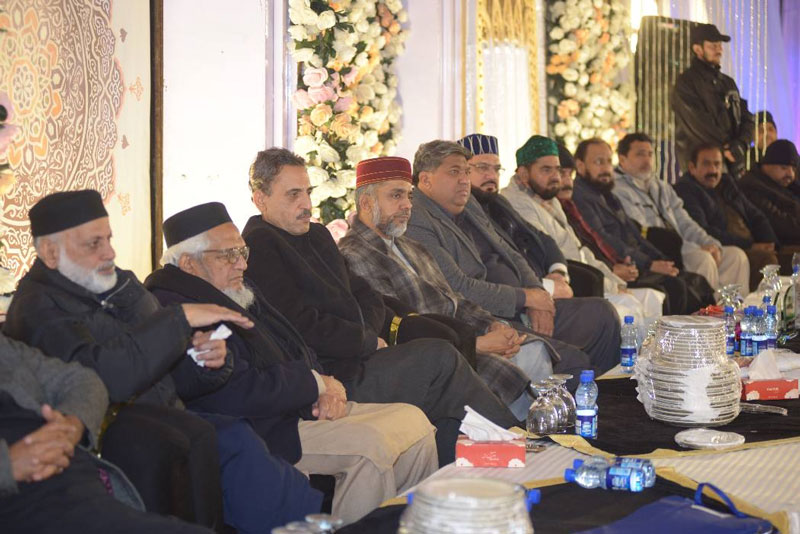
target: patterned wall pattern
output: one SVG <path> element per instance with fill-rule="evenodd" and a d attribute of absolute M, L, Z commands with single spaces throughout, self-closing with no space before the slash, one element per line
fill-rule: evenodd
<path fill-rule="evenodd" d="M 126 81 L 116 52 L 128 35 L 124 28 L 112 28 L 112 0 L 4 0 L 0 17 L 0 26 L 7 31 L 0 35 L 0 90 L 7 92 L 15 109 L 15 123 L 21 127 L 8 152 L 7 158 L 19 182 L 5 198 L 2 222 L 5 227 L 4 263 L 19 277 L 32 262 L 35 256 L 29 231 L 28 211 L 42 195 L 57 191 L 90 188 L 98 189 L 107 205 L 114 194 L 123 214 L 130 212 L 130 194 L 121 192 L 114 150 L 127 149 L 129 142 L 117 123 L 125 100 L 140 101 L 145 87 L 138 76 Z M 146 22 L 149 8 L 147 2 L 136 2 L 144 6 Z M 144 36 L 149 39 L 149 28 L 145 27 Z M 149 141 L 148 126 L 143 139 Z M 149 111 L 149 86 L 146 102 Z"/>

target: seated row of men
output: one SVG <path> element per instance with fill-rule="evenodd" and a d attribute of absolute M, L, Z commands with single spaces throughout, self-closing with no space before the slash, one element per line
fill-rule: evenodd
<path fill-rule="evenodd" d="M 324 226 L 311 222 L 310 184 L 303 159 L 281 148 L 260 152 L 250 170 L 250 185 L 259 214 L 250 218 L 241 235 L 220 203 L 197 205 L 163 222 L 167 246 L 160 268 L 141 284 L 132 273 L 115 267 L 109 220 L 98 193 L 89 190 L 45 196 L 29 213 L 38 259 L 18 287 L 3 333 L 71 364 L 59 367 L 35 350 L 3 338 L 10 350 L 0 353 L 0 366 L 21 359 L 48 361 L 63 391 L 43 393 L 26 378 L 36 396 L 2 381 L 4 420 L 25 420 L 25 425 L 0 425 L 0 436 L 10 448 L 0 452 L 0 467 L 27 460 L 41 466 L 0 481 L 15 500 L 0 503 L 2 523 L 52 522 L 68 505 L 78 525 L 88 513 L 121 516 L 91 467 L 91 456 L 74 447 L 86 436 L 108 461 L 119 466 L 141 494 L 146 511 L 172 515 L 222 531 L 226 524 L 240 532 L 262 532 L 320 508 L 321 496 L 301 473 L 335 475 L 333 511 L 350 523 L 451 460 L 465 404 L 505 428 L 522 423 L 530 403 L 527 385 L 554 372 L 607 371 L 617 362 L 619 346 L 619 316 L 603 297 L 574 297 L 569 277 L 598 278 L 599 296 L 618 297 L 617 309 L 653 315 L 653 306 L 685 314 L 710 301 L 711 290 L 703 277 L 679 270 L 680 261 L 702 266 L 716 285 L 749 275 L 747 262 L 701 230 L 696 241 L 684 239 L 680 257 L 669 256 L 648 241 L 614 195 L 610 147 L 594 139 L 579 146 L 573 163 L 581 177 L 572 188 L 569 156 L 551 140 L 535 135 L 517 153 L 517 171 L 511 186 L 498 195 L 499 160 L 496 139 L 475 134 L 457 142 L 435 141 L 421 145 L 412 164 L 399 157 L 363 161 L 357 168 L 357 219 L 338 247 Z M 77 372 L 76 362 L 96 371 L 113 404 L 99 428 L 106 402 L 102 386 L 93 397 L 62 377 Z M 621 169 L 643 182 L 645 156 L 629 156 L 645 139 L 619 145 Z M 190 527 L 127 509 L 126 523 L 152 522 L 149 531 L 171 532 Z M 655 208 L 666 230 L 684 228 L 682 206 L 669 200 Z M 233 331 L 227 340 L 216 339 L 209 328 L 224 321 Z M 548 233 L 537 210 L 548 212 L 562 231 Z M 75 488 L 75 503 L 65 502 L 60 491 L 66 483 Z M 32 437 L 55 424 L 67 435 Z M 37 442 L 56 455 L 24 450 Z M 59 412 L 81 419 L 66 426 Z M 29 515 L 46 503 L 53 513 Z M 49 399 L 56 411 L 40 406 Z"/>

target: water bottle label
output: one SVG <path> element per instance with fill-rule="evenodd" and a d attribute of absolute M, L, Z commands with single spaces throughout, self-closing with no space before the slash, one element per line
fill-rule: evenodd
<path fill-rule="evenodd" d="M 729 355 L 733 355 L 735 352 L 735 337 L 734 335 L 730 335 L 726 337 L 726 354 Z"/>
<path fill-rule="evenodd" d="M 767 346 L 767 341 L 765 337 L 752 338 L 752 355 L 755 356 L 762 352 L 766 350 Z"/>
<path fill-rule="evenodd" d="M 631 490 L 636 491 L 636 484 L 634 478 L 634 470 L 628 467 L 612 466 L 607 469 L 606 476 L 606 487 L 611 489 L 620 490 Z"/>
<path fill-rule="evenodd" d="M 750 338 L 743 337 L 741 340 L 741 356 L 752 356 L 752 346 Z"/>
<path fill-rule="evenodd" d="M 575 428 L 576 434 L 582 437 L 595 438 L 597 437 L 597 413 L 595 410 L 587 409 L 578 409 L 576 412 L 576 421 Z"/>
<path fill-rule="evenodd" d="M 621 347 L 621 365 L 624 372 L 631 373 L 636 360 L 637 352 L 636 347 Z"/>

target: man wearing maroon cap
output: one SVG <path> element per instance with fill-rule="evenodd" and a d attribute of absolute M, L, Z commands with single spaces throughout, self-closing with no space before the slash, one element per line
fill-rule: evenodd
<path fill-rule="evenodd" d="M 284 149 L 273 148 L 259 153 L 250 170 L 250 185 L 259 215 L 250 218 L 242 234 L 251 251 L 246 275 L 266 297 L 293 325 L 316 354 L 325 372 L 345 384 L 348 399 L 360 402 L 404 402 L 418 406 L 438 429 L 436 437 L 440 463 L 448 463 L 454 460 L 454 444 L 466 404 L 502 427 L 517 425 L 518 421 L 478 377 L 452 345 L 442 340 L 418 339 L 394 346 L 386 346 L 397 333 L 398 318 L 384 305 L 383 297 L 350 270 L 327 229 L 311 220 L 310 182 L 303 159 Z"/>
<path fill-rule="evenodd" d="M 451 289 L 432 256 L 418 243 L 404 235 L 411 211 L 411 165 L 407 159 L 395 157 L 385 157 L 361 161 L 357 168 L 356 205 L 359 214 L 348 234 L 337 243 L 352 271 L 368 280 L 374 289 L 399 300 L 420 313 L 427 314 L 444 323 L 458 322 L 468 324 L 471 330 L 480 334 L 474 341 L 477 351 L 476 366 L 479 374 L 520 419 L 525 418 L 530 401 L 527 393 L 515 390 L 511 396 L 506 385 L 504 367 L 516 364 L 532 381 L 546 378 L 552 371 L 547 345 L 541 340 L 521 346 L 526 337 L 504 323 L 497 320 L 489 313 Z"/>

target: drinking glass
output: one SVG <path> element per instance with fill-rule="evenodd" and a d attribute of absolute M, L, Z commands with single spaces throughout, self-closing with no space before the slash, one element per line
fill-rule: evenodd
<path fill-rule="evenodd" d="M 568 433 L 570 433 L 575 424 L 576 410 L 576 404 L 573 397 L 566 388 L 566 382 L 573 377 L 573 375 L 565 374 L 554 374 L 549 377 L 549 379 L 557 383 L 556 392 L 568 408 L 568 417 L 565 427 Z"/>
<path fill-rule="evenodd" d="M 527 421 L 526 427 L 529 433 L 541 435 L 553 434 L 559 432 L 560 419 L 558 409 L 553 405 L 552 396 L 546 394 L 549 388 L 545 383 L 537 382 L 531 386 L 538 396 L 530 406 Z"/>

